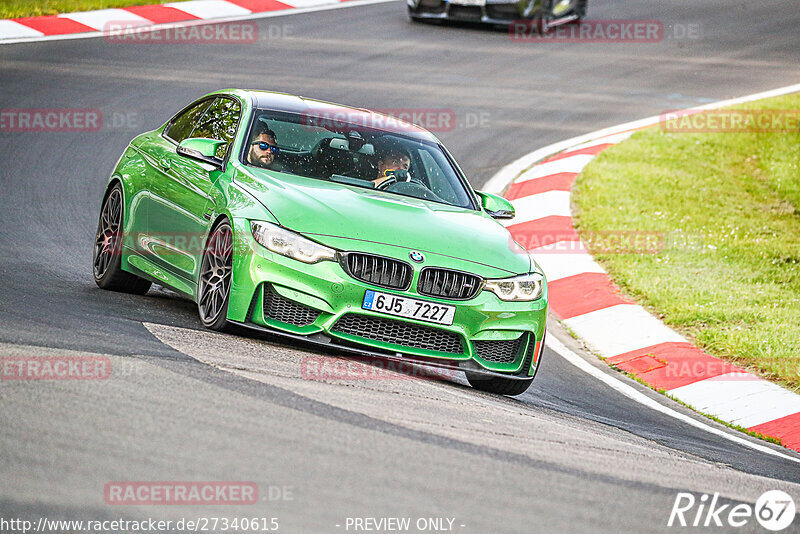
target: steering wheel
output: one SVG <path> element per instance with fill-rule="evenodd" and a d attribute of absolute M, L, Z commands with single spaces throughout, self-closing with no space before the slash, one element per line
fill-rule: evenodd
<path fill-rule="evenodd" d="M 397 183 L 401 183 L 413 181 L 417 181 L 412 178 L 411 177 L 409 172 L 405 170 L 395 170 L 393 171 L 386 171 L 387 175 L 387 179 L 377 186 L 376 188 L 381 190 L 385 190 L 392 186 L 393 184 Z"/>
<path fill-rule="evenodd" d="M 390 178 L 378 186 L 377 189 L 385 190 L 391 192 L 411 197 L 436 201 L 444 203 L 443 199 L 431 191 L 425 184 L 420 181 L 415 179 L 399 182 Z"/>
<path fill-rule="evenodd" d="M 392 177 L 388 177 L 385 181 L 381 182 L 377 187 L 376 185 L 376 189 L 381 190 L 385 190 L 396 183 L 397 183 L 396 178 Z"/>

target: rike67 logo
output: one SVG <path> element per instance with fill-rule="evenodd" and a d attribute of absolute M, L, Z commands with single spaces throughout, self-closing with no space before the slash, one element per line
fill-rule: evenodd
<path fill-rule="evenodd" d="M 775 532 L 784 530 L 794 522 L 796 511 L 795 503 L 790 495 L 780 490 L 772 490 L 766 492 L 759 497 L 754 506 L 750 504 L 719 504 L 719 492 L 712 495 L 704 494 L 697 498 L 691 493 L 678 493 L 668 520 L 667 526 L 694 527 L 729 527 L 740 528 L 750 523 L 753 518 L 765 529 Z"/>

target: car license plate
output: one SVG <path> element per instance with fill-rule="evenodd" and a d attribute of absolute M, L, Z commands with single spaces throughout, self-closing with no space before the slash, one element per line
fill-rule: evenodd
<path fill-rule="evenodd" d="M 362 308 L 386 314 L 446 325 L 452 325 L 456 307 L 451 305 L 439 304 L 375 291 L 367 290 L 364 297 Z"/>

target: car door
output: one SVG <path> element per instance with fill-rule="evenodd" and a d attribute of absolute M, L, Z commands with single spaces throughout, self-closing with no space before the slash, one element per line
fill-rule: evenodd
<path fill-rule="evenodd" d="M 145 163 L 145 175 L 142 181 L 144 192 L 141 197 L 140 210 L 146 217 L 143 231 L 138 240 L 138 251 L 148 261 L 153 264 L 149 271 L 157 277 L 169 282 L 172 281 L 173 276 L 167 276 L 163 271 L 164 265 L 170 265 L 169 256 L 182 254 L 183 251 L 175 248 L 174 239 L 164 235 L 155 235 L 152 222 L 152 213 L 157 214 L 157 218 L 162 217 L 164 212 L 164 191 L 172 186 L 174 179 L 168 171 L 171 164 L 171 157 L 178 143 L 189 136 L 215 98 L 204 98 L 192 104 L 173 117 L 160 133 L 154 132 L 138 147 Z M 173 258 L 173 262 L 182 262 Z"/>
<path fill-rule="evenodd" d="M 235 136 L 242 107 L 234 98 L 219 96 L 210 101 L 202 113 L 194 112 L 184 121 L 178 118 L 170 129 L 165 131 L 165 140 L 169 143 L 157 162 L 164 178 L 153 183 L 151 189 L 152 202 L 148 214 L 148 229 L 152 242 L 151 249 L 154 261 L 171 272 L 190 282 L 196 281 L 202 257 L 204 239 L 211 223 L 215 205 L 210 192 L 221 171 L 208 164 L 180 155 L 176 151 L 178 144 L 188 138 L 206 138 L 224 141 L 217 154 L 221 161 L 226 161 L 229 148 Z"/>

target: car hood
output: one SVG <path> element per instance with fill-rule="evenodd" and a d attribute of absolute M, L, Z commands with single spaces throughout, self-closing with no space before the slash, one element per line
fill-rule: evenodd
<path fill-rule="evenodd" d="M 247 169 L 254 180 L 239 180 L 246 188 L 264 204 L 282 226 L 308 236 L 317 241 L 341 248 L 341 240 L 326 237 L 358 240 L 365 243 L 359 249 L 368 250 L 367 242 L 378 243 L 451 257 L 515 274 L 527 272 L 532 268 L 529 256 L 516 250 L 510 233 L 501 225 L 483 212 L 326 181 L 257 169 Z"/>

